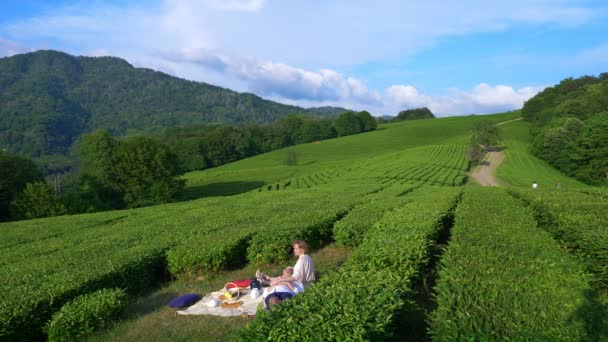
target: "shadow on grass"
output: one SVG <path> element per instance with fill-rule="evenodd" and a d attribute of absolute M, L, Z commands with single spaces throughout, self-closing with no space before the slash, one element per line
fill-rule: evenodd
<path fill-rule="evenodd" d="M 156 311 L 162 307 L 167 306 L 169 302 L 178 296 L 178 293 L 174 291 L 167 292 L 156 292 L 149 296 L 145 297 L 139 298 L 139 300 L 130 305 L 128 310 L 124 314 L 125 319 L 134 319 L 142 315 L 145 315 Z"/>
<path fill-rule="evenodd" d="M 236 181 L 232 182 L 224 182 L 214 183 L 197 186 L 188 187 L 181 192 L 176 200 L 181 201 L 186 201 L 206 197 L 226 196 L 239 194 L 242 193 L 247 192 L 260 187 L 264 185 L 265 183 L 261 181 Z"/>
<path fill-rule="evenodd" d="M 576 316 L 579 316 L 585 323 L 585 330 L 590 341 L 608 341 L 608 304 L 599 297 L 606 297 L 606 295 L 600 295 L 599 291 L 595 290 L 587 290 L 584 292 L 585 302 L 576 310 Z"/>

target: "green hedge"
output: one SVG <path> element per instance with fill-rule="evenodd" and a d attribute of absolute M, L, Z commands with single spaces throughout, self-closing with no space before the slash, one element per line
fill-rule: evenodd
<path fill-rule="evenodd" d="M 537 227 L 531 210 L 505 192 L 494 188 L 469 187 L 465 192 L 464 197 L 456 212 L 450 244 L 443 256 L 437 284 L 435 288 L 437 307 L 431 314 L 431 332 L 435 340 L 476 340 L 573 341 L 588 340 L 587 330 L 589 326 L 588 315 L 592 315 L 594 303 L 589 301 L 590 286 L 581 266 L 570 256 L 545 232 Z"/>
<path fill-rule="evenodd" d="M 172 249 L 167 252 L 168 271 L 175 276 L 186 275 L 191 276 L 200 272 L 211 273 L 233 266 L 240 266 L 245 264 L 246 260 L 246 252 L 249 241 L 253 233 L 245 231 L 236 233 L 231 231 L 198 236 L 194 237 Z"/>
<path fill-rule="evenodd" d="M 450 214 L 458 192 L 450 188 L 439 189 L 426 187 L 412 193 L 412 202 L 387 214 L 369 230 L 361 246 L 340 269 L 323 277 L 318 283 L 293 299 L 261 315 L 239 332 L 239 340 L 244 341 L 316 341 L 320 338 L 327 341 L 364 340 L 378 340 L 390 334 L 394 316 L 402 310 L 413 309 L 411 282 L 428 261 L 430 251 L 426 247 L 433 245 L 445 216 Z"/>
<path fill-rule="evenodd" d="M 127 297 L 124 291 L 120 289 L 103 289 L 92 293 L 80 296 L 64 305 L 61 310 L 55 313 L 52 318 L 45 327 L 49 341 L 67 341 L 80 340 L 102 327 L 107 325 L 109 322 L 117 317 L 126 305 Z"/>
<path fill-rule="evenodd" d="M 360 245 L 367 230 L 371 228 L 373 224 L 382 218 L 388 211 L 401 206 L 410 201 L 408 197 L 400 197 L 408 192 L 413 191 L 416 187 L 402 186 L 398 187 L 393 186 L 388 189 L 379 193 L 374 193 L 367 196 L 366 201 L 356 206 L 342 219 L 335 224 L 333 228 L 333 237 L 337 244 L 343 246 L 356 247 Z M 395 193 L 391 189 L 399 188 L 399 192 Z"/>
<path fill-rule="evenodd" d="M 535 191 L 511 190 L 512 194 L 528 203 L 534 211 L 535 215 L 540 227 L 546 230 L 581 258 L 587 269 L 592 275 L 592 280 L 596 286 L 608 289 L 608 201 L 601 197 L 572 191 Z M 597 192 L 603 191 L 598 189 Z"/>

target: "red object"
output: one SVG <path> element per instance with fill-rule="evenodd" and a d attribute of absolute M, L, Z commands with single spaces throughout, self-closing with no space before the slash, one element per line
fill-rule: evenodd
<path fill-rule="evenodd" d="M 246 279 L 244 280 L 236 280 L 226 285 L 226 288 L 230 289 L 235 287 L 235 285 L 239 287 L 249 287 L 251 282 L 251 279 Z"/>

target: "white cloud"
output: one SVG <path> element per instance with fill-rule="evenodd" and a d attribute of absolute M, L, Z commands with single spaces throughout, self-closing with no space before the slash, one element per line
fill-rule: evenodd
<path fill-rule="evenodd" d="M 485 83 L 481 83 L 476 86 L 469 92 L 458 89 L 453 89 L 450 95 L 444 96 L 434 96 L 427 106 L 434 112 L 444 116 L 472 114 L 486 114 L 506 111 L 518 109 L 522 107 L 525 101 L 532 97 L 545 88 L 543 87 L 523 87 L 518 89 L 505 85 L 500 85 L 492 86 Z"/>
<path fill-rule="evenodd" d="M 394 85 L 387 88 L 386 93 L 387 98 L 394 106 L 409 107 L 411 108 L 428 106 L 432 101 L 431 97 L 422 94 L 418 92 L 416 88 L 410 85 Z"/>
<path fill-rule="evenodd" d="M 191 80 L 203 81 L 241 91 L 248 91 L 280 101 L 311 106 L 322 105 L 340 105 L 357 109 L 368 109 L 375 114 L 394 114 L 403 109 L 425 106 L 442 115 L 481 113 L 518 108 L 540 88 L 513 88 L 509 86 L 481 84 L 467 91 L 457 89 L 446 95 L 427 94 L 408 83 L 392 85 L 380 91 L 370 89 L 363 78 L 336 71 L 341 68 L 414 55 L 446 37 L 471 33 L 501 31 L 526 25 L 580 25 L 598 17 L 593 8 L 586 8 L 571 0 L 517 0 L 501 3 L 482 1 L 449 1 L 407 2 L 395 0 L 380 1 L 372 6 L 364 2 L 337 0 L 329 2 L 242 0 L 163 0 L 160 6 L 149 8 L 118 8 L 105 5 L 74 5 L 67 9 L 60 8 L 39 17 L 0 26 L 0 31 L 13 40 L 24 41 L 40 40 L 57 42 L 75 54 L 98 55 L 110 54 L 125 58 L 136 66 L 152 68 Z M 607 48 L 602 46 L 578 55 L 582 63 L 599 63 L 606 60 Z M 23 46 L 0 38 L 0 56 L 25 51 Z"/>

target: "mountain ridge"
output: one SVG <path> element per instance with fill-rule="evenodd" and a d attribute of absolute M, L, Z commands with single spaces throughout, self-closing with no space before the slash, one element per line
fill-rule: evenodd
<path fill-rule="evenodd" d="M 206 83 L 186 80 L 147 68 L 136 68 L 124 59 L 109 56 L 99 57 L 74 56 L 56 50 L 40 50 L 29 53 L 0 58 L 0 143 L 0 147 L 15 153 L 21 153 L 31 157 L 39 157 L 51 154 L 66 154 L 73 143 L 84 133 L 99 129 L 106 129 L 116 136 L 157 133 L 169 127 L 183 127 L 194 124 L 214 123 L 234 124 L 269 123 L 288 114 L 297 114 L 324 117 L 333 116 L 348 109 L 333 107 L 304 108 L 270 101 L 250 93 L 241 93 Z"/>

